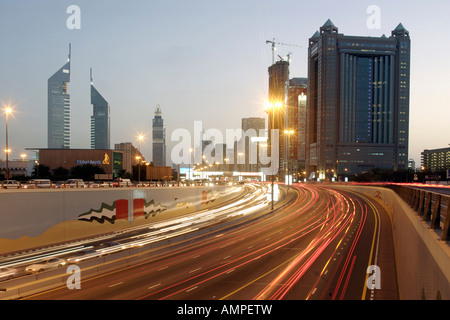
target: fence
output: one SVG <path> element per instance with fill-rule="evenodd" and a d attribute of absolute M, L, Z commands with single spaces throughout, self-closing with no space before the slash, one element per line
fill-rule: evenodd
<path fill-rule="evenodd" d="M 422 217 L 423 220 L 429 224 L 430 228 L 440 232 L 442 229 L 441 241 L 450 241 L 449 226 L 450 228 L 450 196 L 430 191 L 422 190 L 417 188 L 397 185 L 389 185 L 388 187 L 397 193 L 418 215 Z"/>

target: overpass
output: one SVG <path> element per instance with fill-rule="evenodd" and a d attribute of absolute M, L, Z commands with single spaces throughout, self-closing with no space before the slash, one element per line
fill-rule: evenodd
<path fill-rule="evenodd" d="M 398 283 L 400 291 L 400 299 L 411 300 L 450 300 L 450 248 L 449 244 L 450 200 L 447 189 L 432 188 L 428 185 L 416 184 L 374 184 L 372 185 L 352 185 L 338 186 L 337 188 L 350 189 L 374 198 L 386 209 L 390 217 L 393 231 L 393 243 L 395 252 Z"/>
<path fill-rule="evenodd" d="M 110 234 L 145 227 L 150 221 L 164 223 L 172 218 L 192 216 L 201 210 L 237 202 L 257 191 L 243 186 L 223 186 L 218 187 L 154 188 L 124 188 L 108 190 L 95 189 L 83 190 L 7 190 L 0 192 L 2 227 L 0 231 L 0 245 L 4 259 L 50 246 L 92 238 L 102 239 Z M 450 255 L 448 241 L 448 224 L 449 196 L 428 190 L 420 189 L 415 186 L 393 185 L 368 185 L 328 184 L 329 188 L 339 190 L 349 190 L 378 202 L 388 212 L 391 223 L 397 275 L 400 299 L 450 299 Z M 0 298 L 15 297 L 9 292 L 0 292 Z M 0 288 L 7 287 L 8 281 L 0 283 Z M 213 224 L 208 227 L 209 232 L 218 226 Z M 186 239 L 186 235 L 179 235 L 177 239 Z M 260 205 L 255 202 L 246 209 Z M 148 243 L 153 242 L 154 238 L 143 242 Z M 258 219 L 265 219 L 265 215 L 260 215 Z M 221 237 L 224 233 L 212 233 Z M 165 243 L 175 243 L 173 239 Z"/>

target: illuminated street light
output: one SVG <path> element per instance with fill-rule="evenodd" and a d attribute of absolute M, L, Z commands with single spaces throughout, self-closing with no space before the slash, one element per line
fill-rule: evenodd
<path fill-rule="evenodd" d="M 193 163 L 193 150 L 194 152 L 193 148 L 190 148 L 189 150 L 190 156 L 189 163 L 189 167 L 187 180 L 187 184 L 190 185 L 189 181 L 191 176 L 191 163 Z M 192 175 L 192 180 L 193 178 L 193 173 Z"/>
<path fill-rule="evenodd" d="M 283 105 L 281 102 L 278 101 L 274 102 L 266 102 L 265 105 L 265 110 L 268 114 L 271 109 L 272 113 L 272 128 L 270 129 L 274 130 L 274 119 L 275 109 L 278 109 L 282 107 Z M 272 177 L 271 186 L 271 199 L 272 197 L 271 204 L 271 208 L 273 211 L 274 195 L 274 172 L 272 172 L 271 177 Z M 273 152 L 272 147 L 272 140 L 271 143 L 271 153 Z"/>
<path fill-rule="evenodd" d="M 136 156 L 136 158 L 138 161 L 138 187 L 140 184 L 140 174 L 141 160 L 141 156 L 139 155 L 140 156 Z M 138 148 L 139 154 L 141 154 L 140 149 L 140 144 L 144 139 L 144 137 L 141 133 L 138 137 Z"/>
<path fill-rule="evenodd" d="M 288 139 L 287 147 L 286 164 L 286 173 L 285 184 L 288 185 L 288 191 L 289 189 L 289 184 L 290 186 L 289 179 L 289 161 L 290 149 L 290 136 L 296 131 L 292 130 L 286 130 L 283 132 L 287 135 Z"/>
<path fill-rule="evenodd" d="M 6 147 L 5 151 L 6 155 L 6 180 L 9 180 L 9 153 L 12 151 L 9 149 L 8 138 L 8 117 L 13 111 L 13 110 L 10 106 L 6 106 L 4 110 L 5 111 L 6 123 Z"/>

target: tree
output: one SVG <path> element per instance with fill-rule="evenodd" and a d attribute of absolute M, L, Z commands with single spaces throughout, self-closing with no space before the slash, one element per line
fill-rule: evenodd
<path fill-rule="evenodd" d="M 37 178 L 50 179 L 51 175 L 50 169 L 49 167 L 42 164 L 36 164 L 34 167 L 32 174 L 32 177 Z"/>
<path fill-rule="evenodd" d="M 96 165 L 89 164 L 85 164 L 83 165 L 79 165 L 71 168 L 70 172 L 72 177 L 87 181 L 94 180 L 95 178 L 95 174 L 103 174 L 105 173 L 104 169 Z"/>
<path fill-rule="evenodd" d="M 57 181 L 60 180 L 67 180 L 69 176 L 69 170 L 63 167 L 59 167 L 57 168 L 52 170 L 53 176 L 53 180 Z"/>

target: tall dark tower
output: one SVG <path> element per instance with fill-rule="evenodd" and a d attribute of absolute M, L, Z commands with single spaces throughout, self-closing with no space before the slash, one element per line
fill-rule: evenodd
<path fill-rule="evenodd" d="M 276 145 L 271 140 L 271 130 L 273 129 L 278 130 L 278 150 L 277 167 L 284 162 L 285 155 L 284 150 L 285 146 L 283 133 L 285 128 L 286 107 L 285 104 L 285 92 L 289 79 L 289 61 L 280 60 L 268 68 L 269 78 L 268 100 L 272 107 L 267 108 L 266 111 L 268 114 L 268 133 L 269 149 L 272 156 L 276 150 L 272 150 L 272 145 Z"/>
<path fill-rule="evenodd" d="M 161 109 L 159 105 L 157 105 L 154 116 L 152 129 L 153 135 L 153 164 L 156 166 L 166 166 L 166 153 L 165 134 L 164 119 L 163 121 Z"/>
<path fill-rule="evenodd" d="M 400 23 L 390 37 L 371 37 L 349 36 L 338 33 L 338 28 L 329 20 L 309 39 L 308 58 L 308 92 L 306 118 L 306 165 L 308 174 L 314 173 L 316 178 L 327 179 L 337 175 L 355 174 L 377 168 L 396 170 L 407 169 L 408 161 L 409 110 L 410 67 L 410 41 L 409 32 Z"/>
<path fill-rule="evenodd" d="M 48 80 L 48 148 L 57 149 L 70 149 L 70 96 L 68 93 L 68 84 L 70 80 L 71 47 L 69 43 L 69 51 L 68 62 L 52 76 Z"/>
<path fill-rule="evenodd" d="M 91 149 L 110 149 L 110 108 L 108 103 L 93 85 L 92 68 L 90 73 L 91 83 L 91 103 L 93 106 L 93 114 L 91 117 Z"/>

